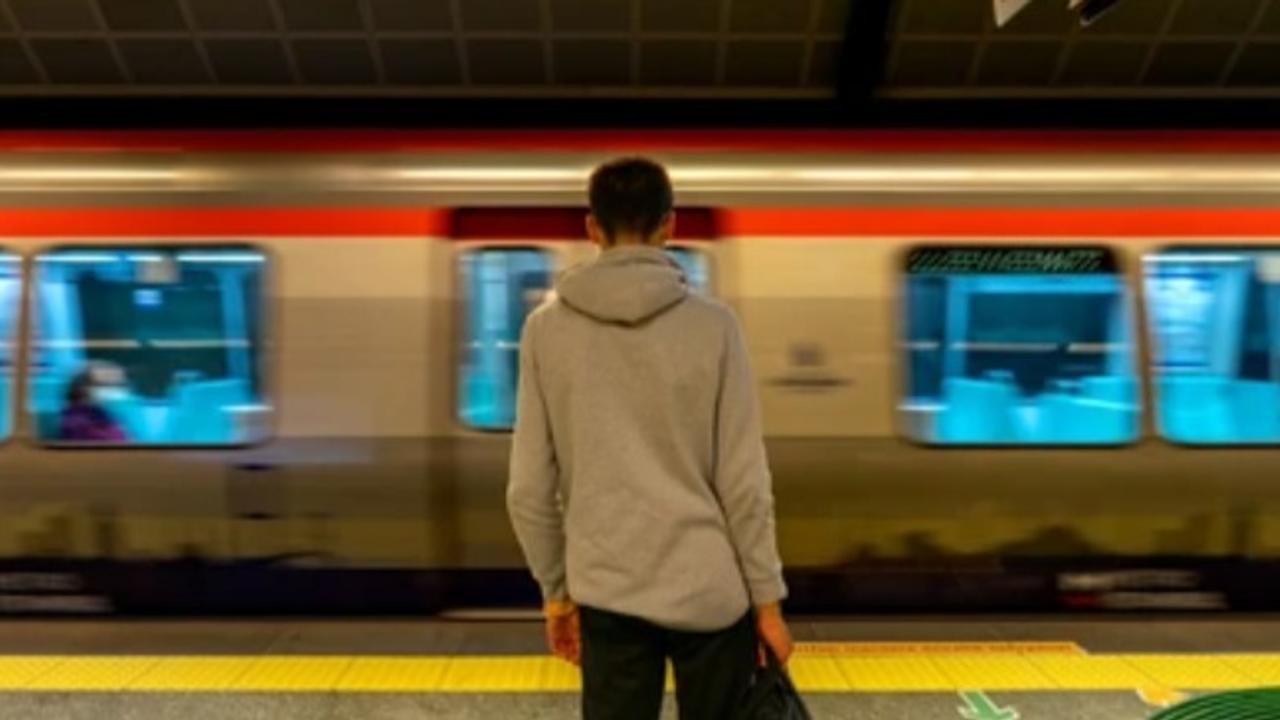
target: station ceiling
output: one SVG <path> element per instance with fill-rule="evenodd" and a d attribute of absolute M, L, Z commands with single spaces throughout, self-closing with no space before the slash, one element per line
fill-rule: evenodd
<path fill-rule="evenodd" d="M 990 0 L 0 0 L 0 94 L 15 96 L 189 95 L 252 96 L 318 95 L 519 97 L 824 98 L 847 86 L 848 68 L 871 68 L 866 91 L 879 96 L 914 98 L 1222 96 L 1268 97 L 1280 94 L 1280 0 L 1122 0 L 1114 11 L 1085 29 L 1064 0 L 1038 0 L 1005 28 L 995 28 Z"/>

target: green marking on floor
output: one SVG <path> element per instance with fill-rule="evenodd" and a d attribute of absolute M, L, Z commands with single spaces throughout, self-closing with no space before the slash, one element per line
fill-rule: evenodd
<path fill-rule="evenodd" d="M 1012 707 L 1001 708 L 989 698 L 983 691 L 961 691 L 960 696 L 966 705 L 957 708 L 961 716 L 967 720 L 1019 720 L 1020 716 L 1017 710 Z"/>

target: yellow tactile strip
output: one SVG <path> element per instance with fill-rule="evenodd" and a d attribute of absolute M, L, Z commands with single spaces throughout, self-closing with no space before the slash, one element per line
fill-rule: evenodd
<path fill-rule="evenodd" d="M 357 692 L 482 693 L 571 692 L 579 689 L 576 669 L 546 656 L 317 656 L 295 655 L 237 656 L 123 655 L 21 655 L 0 657 L 0 691 L 40 692 L 95 691 L 160 692 Z M 967 690 L 1066 691 L 1227 689 L 1280 683 L 1280 654 L 1122 654 L 1088 655 L 1072 644 L 945 644 L 921 643 L 909 649 L 899 644 L 804 644 L 791 664 L 796 684 L 806 692 L 938 692 Z"/>

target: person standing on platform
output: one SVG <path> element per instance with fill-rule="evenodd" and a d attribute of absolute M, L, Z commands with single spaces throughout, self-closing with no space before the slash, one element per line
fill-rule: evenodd
<path fill-rule="evenodd" d="M 672 188 L 664 167 L 645 159 L 626 158 L 600 166 L 591 177 L 586 232 L 602 251 L 597 259 L 562 275 L 551 298 L 530 315 L 521 334 L 517 410 L 507 496 L 508 510 L 524 554 L 542 591 L 549 643 L 555 655 L 582 666 L 584 720 L 656 720 L 660 714 L 667 659 L 673 664 L 680 718 L 687 720 L 731 718 L 766 647 L 785 663 L 793 644 L 779 604 L 787 596 L 775 536 L 774 502 L 753 379 L 739 322 L 726 305 L 690 291 L 680 267 L 663 251 L 676 226 Z"/>

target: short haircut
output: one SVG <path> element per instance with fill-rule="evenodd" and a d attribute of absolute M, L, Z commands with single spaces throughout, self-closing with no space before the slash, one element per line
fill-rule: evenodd
<path fill-rule="evenodd" d="M 665 168 L 656 162 L 644 158 L 630 157 L 615 160 L 600 166 L 592 174 L 589 187 L 589 199 L 591 211 L 607 237 L 611 239 L 622 233 L 633 233 L 646 237 L 655 233 L 674 207 L 674 193 Z"/>

